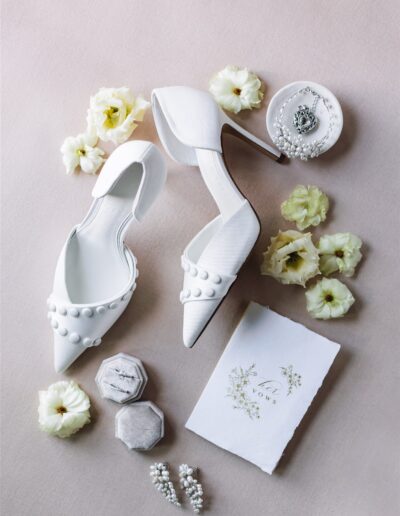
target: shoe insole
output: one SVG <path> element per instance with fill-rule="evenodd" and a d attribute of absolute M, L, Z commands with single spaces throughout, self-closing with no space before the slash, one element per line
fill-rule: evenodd
<path fill-rule="evenodd" d="M 123 244 L 123 236 L 125 228 L 132 217 L 132 204 L 138 190 L 142 177 L 143 172 L 142 165 L 134 162 L 122 175 L 110 193 L 95 202 L 93 213 L 83 225 L 78 228 L 69 245 L 66 258 L 66 285 L 71 302 L 79 304 L 84 303 L 96 302 L 113 296 L 125 288 L 130 278 L 130 269 L 124 253 Z"/>

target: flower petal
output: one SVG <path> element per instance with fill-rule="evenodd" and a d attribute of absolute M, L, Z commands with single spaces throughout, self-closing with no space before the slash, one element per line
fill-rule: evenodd
<path fill-rule="evenodd" d="M 299 230 L 303 230 L 310 226 L 316 226 L 325 220 L 327 212 L 329 208 L 329 198 L 320 190 L 315 186 L 311 186 L 297 185 L 287 200 L 281 204 L 281 213 L 284 218 L 289 221 L 295 222 Z"/>
<path fill-rule="evenodd" d="M 331 279 L 323 278 L 312 287 L 306 291 L 307 309 L 311 316 L 317 319 L 328 319 L 341 317 L 346 314 L 355 301 L 354 297 L 346 285 L 335 279 Z"/>
<path fill-rule="evenodd" d="M 141 96 L 135 98 L 131 91 L 126 87 L 120 88 L 101 88 L 90 100 L 90 105 L 87 118 L 88 126 L 91 131 L 95 131 L 99 138 L 104 141 L 110 141 L 116 144 L 120 144 L 127 140 L 137 126 L 135 121 L 142 121 L 146 110 L 150 104 Z"/>
<path fill-rule="evenodd" d="M 263 96 L 262 87 L 262 83 L 256 75 L 246 69 L 241 69 L 230 64 L 211 78 L 209 86 L 209 90 L 219 105 L 225 110 L 237 113 L 243 109 L 251 109 L 255 107 L 260 107 Z"/>
<path fill-rule="evenodd" d="M 271 243 L 264 255 L 264 260 L 261 266 L 261 274 L 271 276 L 284 284 L 296 284 L 304 286 L 307 281 L 319 273 L 319 257 L 318 252 L 312 241 L 310 233 L 304 234 L 292 230 L 282 232 L 280 230 L 277 236 L 271 238 Z"/>
<path fill-rule="evenodd" d="M 38 410 L 39 416 L 39 425 L 42 430 L 50 434 L 60 437 L 68 437 L 90 422 L 90 401 L 86 393 L 73 381 L 61 381 L 49 386 L 48 391 L 39 391 L 39 406 Z"/>

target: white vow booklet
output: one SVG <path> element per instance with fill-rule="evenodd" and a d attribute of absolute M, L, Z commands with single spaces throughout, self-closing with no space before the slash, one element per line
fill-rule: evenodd
<path fill-rule="evenodd" d="M 187 428 L 213 443 L 257 465 L 264 471 L 271 474 L 321 385 L 339 349 L 339 345 L 272 311 L 255 303 L 251 302 L 220 359 L 189 419 L 186 424 Z"/>

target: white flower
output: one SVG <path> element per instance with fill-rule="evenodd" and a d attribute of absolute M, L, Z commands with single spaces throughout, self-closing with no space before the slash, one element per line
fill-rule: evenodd
<path fill-rule="evenodd" d="M 327 212 L 329 208 L 329 198 L 317 186 L 311 186 L 297 185 L 290 195 L 288 199 L 281 204 L 281 212 L 283 217 L 289 221 L 295 222 L 299 230 L 303 230 L 311 225 L 316 226 L 325 220 Z"/>
<path fill-rule="evenodd" d="M 59 381 L 49 386 L 48 391 L 39 391 L 39 423 L 41 430 L 50 434 L 63 438 L 70 436 L 79 430 L 85 425 L 90 422 L 90 401 L 86 393 L 73 381 Z"/>
<path fill-rule="evenodd" d="M 307 281 L 319 273 L 319 257 L 318 252 L 313 243 L 311 237 L 311 233 L 304 234 L 294 230 L 290 230 L 283 232 L 279 231 L 277 236 L 271 238 L 271 243 L 264 255 L 264 260 L 261 266 L 261 273 L 273 277 L 284 284 L 296 284 L 304 286 Z"/>
<path fill-rule="evenodd" d="M 74 137 L 67 137 L 61 147 L 62 158 L 68 174 L 72 174 L 76 169 L 79 166 L 82 171 L 89 174 L 95 174 L 105 160 L 103 159 L 104 151 L 97 147 L 95 147 L 97 143 L 97 137 L 89 133 L 84 133 Z"/>
<path fill-rule="evenodd" d="M 341 317 L 348 312 L 355 300 L 349 289 L 343 283 L 336 279 L 330 279 L 324 278 L 306 291 L 307 309 L 311 316 L 317 319 L 328 319 Z"/>
<path fill-rule="evenodd" d="M 238 66 L 229 65 L 214 76 L 211 80 L 208 88 L 218 104 L 226 110 L 234 113 L 238 113 L 243 109 L 259 108 L 264 95 L 261 90 L 262 84 L 260 80 L 256 75 L 245 68 L 241 70 Z"/>
<path fill-rule="evenodd" d="M 143 121 L 144 115 L 146 110 L 150 104 L 141 96 L 135 98 L 129 88 L 125 87 L 119 88 L 101 88 L 95 95 L 90 98 L 90 105 L 87 118 L 88 126 L 91 130 L 95 130 L 98 137 L 103 141 L 111 141 L 115 144 L 120 144 L 127 140 L 137 126 L 137 122 Z"/>
<path fill-rule="evenodd" d="M 329 275 L 334 272 L 339 271 L 348 277 L 353 275 L 356 267 L 362 257 L 360 250 L 362 243 L 360 238 L 350 233 L 338 233 L 333 235 L 326 235 L 321 238 L 318 245 L 320 256 L 320 266 L 321 272 L 325 275 Z"/>

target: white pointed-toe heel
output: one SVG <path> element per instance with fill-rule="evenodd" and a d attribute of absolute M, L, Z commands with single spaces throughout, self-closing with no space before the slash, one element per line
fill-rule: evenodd
<path fill-rule="evenodd" d="M 116 321 L 125 309 L 136 286 L 136 279 L 139 274 L 136 257 L 124 243 L 124 234 L 132 220 L 140 221 L 157 197 L 164 185 L 166 177 L 166 169 L 163 157 L 159 151 L 152 143 L 143 141 L 129 141 L 119 147 L 112 153 L 103 167 L 92 192 L 94 200 L 84 220 L 72 230 L 59 256 L 54 279 L 53 291 L 48 300 L 48 317 L 54 332 L 54 363 L 57 372 L 64 372 L 87 348 L 99 345 L 103 336 Z"/>
<path fill-rule="evenodd" d="M 183 340 L 185 347 L 192 347 L 198 339 L 236 279 L 238 272 L 253 248 L 260 231 L 260 225 L 257 217 L 250 204 L 237 188 L 230 175 L 224 161 L 221 137 L 223 132 L 228 132 L 243 139 L 275 161 L 281 162 L 285 158 L 278 151 L 239 126 L 222 112 L 209 93 L 190 88 L 177 86 L 157 89 L 152 92 L 152 107 L 158 134 L 168 154 L 176 161 L 190 165 L 199 167 L 204 180 L 220 211 L 220 215 L 213 220 L 195 236 L 186 248 L 182 257 L 182 266 L 184 270 L 184 284 L 180 299 L 184 306 Z"/>

